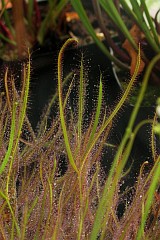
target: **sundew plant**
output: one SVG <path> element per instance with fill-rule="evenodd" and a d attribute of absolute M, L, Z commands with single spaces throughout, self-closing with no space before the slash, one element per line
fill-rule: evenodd
<path fill-rule="evenodd" d="M 153 120 L 145 120 L 134 127 L 134 122 L 144 94 L 149 76 L 155 63 L 160 59 L 160 55 L 156 56 L 151 62 L 146 72 L 140 92 L 124 135 L 113 159 L 111 167 L 106 176 L 101 165 L 102 155 L 108 142 L 107 138 L 112 128 L 114 119 L 123 106 L 136 80 L 140 62 L 140 50 L 135 71 L 125 91 L 115 106 L 112 111 L 104 107 L 103 100 L 103 77 L 100 73 L 95 109 L 86 124 L 84 118 L 87 99 L 86 88 L 87 80 L 83 55 L 80 62 L 78 79 L 75 72 L 63 77 L 63 58 L 66 48 L 70 45 L 78 45 L 74 39 L 68 39 L 62 47 L 59 53 L 57 66 L 58 70 L 57 83 L 57 91 L 51 100 L 39 123 L 38 131 L 33 130 L 26 113 L 29 96 L 31 64 L 30 54 L 27 63 L 23 65 L 22 74 L 21 90 L 17 89 L 14 78 L 7 69 L 0 83 L 1 92 L 0 97 L 0 173 L 0 239 L 21 239 L 51 239 L 56 240 L 65 239 L 89 239 L 93 240 L 100 239 L 158 239 L 160 235 L 159 221 L 160 197 L 159 193 L 160 173 L 160 157 L 157 152 L 154 140 L 155 132 L 159 133 L 156 113 Z M 117 209 L 120 202 L 125 201 L 128 190 L 120 191 L 121 182 L 130 171 L 123 171 L 129 157 L 136 134 L 144 124 L 149 124 L 151 128 L 151 146 L 153 154 L 153 163 L 143 162 L 139 174 L 132 189 L 132 198 L 125 208 L 122 217 L 118 216 Z M 58 112 L 49 123 L 48 116 L 54 104 L 58 105 Z M 76 107 L 72 107 L 70 99 L 74 87 L 76 94 Z M 68 90 L 64 92 L 64 85 L 67 80 Z"/>

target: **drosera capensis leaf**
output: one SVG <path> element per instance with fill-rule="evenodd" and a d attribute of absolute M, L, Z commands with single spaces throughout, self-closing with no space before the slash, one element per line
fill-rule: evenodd
<path fill-rule="evenodd" d="M 3 160 L 3 161 L 0 166 L 0 175 L 1 175 L 9 161 L 10 158 L 13 158 L 12 153 L 14 140 L 15 134 L 16 117 L 16 109 L 18 104 L 16 101 L 13 105 L 12 115 L 11 120 L 11 127 L 9 140 L 8 149 Z"/>
<path fill-rule="evenodd" d="M 24 207 L 24 211 L 23 222 L 23 228 L 21 234 L 21 240 L 25 239 L 25 235 L 27 224 L 29 220 L 29 218 L 32 212 L 38 201 L 38 197 L 36 197 L 33 202 L 30 208 L 28 208 L 28 201 L 26 201 L 26 203 Z"/>
<path fill-rule="evenodd" d="M 31 73 L 31 64 L 30 53 L 28 49 L 28 56 L 29 56 L 27 65 L 24 65 L 24 83 L 22 84 L 25 84 L 24 91 L 22 91 L 22 105 L 20 109 L 20 112 L 18 121 L 19 129 L 18 127 L 18 132 L 16 138 L 16 140 L 14 146 L 12 155 L 13 155 L 14 158 L 14 154 L 15 154 L 22 131 L 22 129 L 25 119 L 27 107 L 29 94 Z"/>
<path fill-rule="evenodd" d="M 79 92 L 79 96 L 78 111 L 78 145 L 80 145 L 81 144 L 82 132 L 83 117 L 84 105 L 84 71 L 83 60 L 84 62 L 83 58 L 83 54 L 82 53 L 80 68 L 80 79 Z"/>
<path fill-rule="evenodd" d="M 109 116 L 104 122 L 101 126 L 97 134 L 95 134 L 95 136 L 90 144 L 90 146 L 86 152 L 84 157 L 83 158 L 83 162 L 85 162 L 88 155 L 88 154 L 95 145 L 96 144 L 98 140 L 101 135 L 109 125 L 110 125 L 117 114 L 123 106 L 126 100 L 132 89 L 134 83 L 137 77 L 139 69 L 140 63 L 140 45 L 139 47 L 139 53 L 137 59 L 137 63 L 133 76 L 131 78 L 130 82 L 129 82 L 127 87 L 119 101 Z M 81 167 L 82 170 L 83 166 L 83 164 Z"/>
<path fill-rule="evenodd" d="M 68 39 L 64 44 L 61 49 L 58 56 L 58 90 L 59 100 L 60 118 L 61 124 L 64 138 L 66 150 L 68 155 L 69 161 L 74 170 L 78 173 L 79 172 L 75 163 L 74 158 L 72 153 L 70 144 L 68 135 L 67 130 L 65 119 L 63 106 L 62 93 L 62 82 L 63 70 L 62 66 L 63 56 L 65 49 L 71 44 L 77 44 L 78 42 L 74 39 Z"/>
<path fill-rule="evenodd" d="M 14 211 L 14 210 L 11 205 L 9 200 L 8 196 L 6 196 L 0 189 L 0 195 L 6 202 L 8 206 L 12 216 L 14 224 L 14 225 L 15 226 L 19 239 L 21 235 L 20 231 L 20 228 L 17 221 Z"/>
<path fill-rule="evenodd" d="M 88 146 L 89 146 L 93 139 L 97 129 L 99 121 L 101 111 L 102 103 L 102 97 L 103 93 L 102 89 L 103 91 L 102 80 L 102 73 L 100 73 L 100 79 L 99 88 L 98 99 L 96 111 L 95 117 L 92 129 L 89 140 Z"/>
<path fill-rule="evenodd" d="M 8 68 L 6 68 L 4 79 L 5 86 L 5 90 L 6 94 L 7 102 L 10 112 L 11 110 L 11 104 L 9 95 L 8 84 Z"/>
<path fill-rule="evenodd" d="M 44 130 L 46 125 L 47 125 L 47 121 L 51 111 L 52 106 L 54 105 L 58 97 L 58 91 L 56 91 L 56 92 L 49 101 L 49 102 L 45 111 L 44 112 L 44 116 L 43 114 L 42 119 L 40 123 L 38 134 L 39 137 L 42 132 L 42 129 L 44 132 L 43 128 Z M 71 77 L 75 78 L 74 77 L 74 76 L 72 72 L 68 74 L 65 78 L 63 82 L 63 86 L 65 86 L 67 84 Z M 64 106 L 65 108 L 65 103 Z"/>
<path fill-rule="evenodd" d="M 141 240 L 143 236 L 145 228 L 145 226 L 149 212 L 151 208 L 152 203 L 154 198 L 154 195 L 155 193 L 160 180 L 160 156 L 158 156 L 157 161 L 156 161 L 153 174 L 149 188 L 147 192 L 146 201 L 144 202 L 143 211 L 143 215 L 141 223 L 139 227 L 139 229 L 137 235 L 137 240 Z"/>
<path fill-rule="evenodd" d="M 1 182 L 0 197 L 0 235 L 6 240 L 8 236 L 10 240 L 19 239 L 52 239 L 56 240 L 60 238 L 81 240 L 82 239 L 94 240 L 115 239 L 123 240 L 126 236 L 131 236 L 134 222 L 139 222 L 134 233 L 137 234 L 139 229 L 140 238 L 150 239 L 149 236 L 153 232 L 154 239 L 159 229 L 153 231 L 148 221 L 153 212 L 154 219 L 151 225 L 157 228 L 158 218 L 157 214 L 154 210 L 159 201 L 156 190 L 158 190 L 159 178 L 159 158 L 158 153 L 155 154 L 153 162 L 151 166 L 149 160 L 143 164 L 140 170 L 140 174 L 136 178 L 136 184 L 128 188 L 121 192 L 121 186 L 128 183 L 125 178 L 133 166 L 132 161 L 130 167 L 126 166 L 127 160 L 136 138 L 138 132 L 144 124 L 153 124 L 153 130 L 157 120 L 147 119 L 135 125 L 134 121 L 142 99 L 149 75 L 145 75 L 144 82 L 137 101 L 137 106 L 135 105 L 127 128 L 121 143 L 117 146 L 110 146 L 114 148 L 114 154 L 112 164 L 106 173 L 102 166 L 104 157 L 107 159 L 105 145 L 109 146 L 108 135 L 114 126 L 114 118 L 125 102 L 129 95 L 135 80 L 136 74 L 133 79 L 127 90 L 121 97 L 118 104 L 112 110 L 109 115 L 108 110 L 103 104 L 103 92 L 102 75 L 100 74 L 99 86 L 97 88 L 96 105 L 86 125 L 84 120 L 87 115 L 83 114 L 85 107 L 86 88 L 83 61 L 79 69 L 80 78 L 71 78 L 67 86 L 67 89 L 62 87 L 65 80 L 62 75 L 63 68 L 61 66 L 60 83 L 61 88 L 57 90 L 57 100 L 55 105 L 61 98 L 61 116 L 60 114 L 60 105 L 59 110 L 51 124 L 46 125 L 44 119 L 42 126 L 35 134 L 35 139 L 29 146 L 25 141 L 21 144 L 21 133 L 19 139 L 15 154 L 13 159 L 14 148 L 13 144 L 11 148 L 11 153 L 5 170 L 0 177 Z M 15 128 L 13 136 L 13 143 L 18 135 L 18 124 L 22 118 L 22 108 L 25 94 L 26 82 L 22 86 L 21 90 L 17 92 L 15 83 L 9 85 L 9 81 L 6 81 L 8 92 L 8 101 L 4 94 L 0 99 L 0 111 L 2 111 L 2 122 L 0 126 L 4 134 L 0 136 L 2 155 L 1 164 L 8 149 L 12 125 L 12 120 L 15 119 Z M 65 133 L 67 135 L 68 145 L 71 151 L 71 157 L 67 163 L 67 167 L 65 173 L 61 173 L 62 168 L 61 163 L 68 153 L 64 137 Z M 26 139 L 33 139 L 25 117 L 22 126 L 21 131 L 30 136 Z M 124 215 L 120 218 L 118 217 L 119 211 L 117 208 L 124 201 L 125 205 Z M 70 98 L 75 89 L 77 94 L 74 104 L 75 108 L 70 107 Z M 126 199 L 133 189 L 134 194 L 128 203 Z M 13 118 L 13 107 L 15 107 L 15 114 L 16 118 Z M 66 128 L 64 132 L 62 127 L 63 123 Z M 137 60 L 137 64 L 139 64 L 140 56 Z M 63 64 L 61 58 L 59 64 Z M 68 40 L 70 45 L 73 42 Z M 50 104 L 49 109 L 55 100 Z M 156 151 L 153 147 L 151 151 Z M 100 218 L 96 218 L 99 213 Z M 63 49 L 62 58 L 65 49 Z M 78 83 L 74 84 L 76 79 Z M 18 102 L 17 106 L 13 105 Z"/>
<path fill-rule="evenodd" d="M 142 87 L 138 96 L 138 98 L 133 110 L 125 133 L 123 137 L 117 152 L 114 159 L 111 169 L 103 191 L 102 197 L 99 204 L 97 211 L 95 220 L 91 235 L 91 240 L 95 240 L 97 237 L 102 227 L 102 224 L 104 217 L 107 218 L 107 214 L 109 214 L 109 203 L 112 201 L 114 193 L 115 187 L 118 182 L 122 171 L 128 158 L 122 159 L 120 162 L 119 161 L 121 155 L 125 149 L 127 141 L 131 138 L 131 142 L 134 136 L 132 130 L 133 132 L 133 126 L 141 103 L 143 99 L 144 94 L 147 87 L 148 82 L 151 71 L 156 62 L 160 59 L 160 54 L 159 54 L 154 58 L 153 58 L 149 65 L 149 66 L 144 76 L 144 80 L 142 84 Z M 140 51 L 139 53 L 137 64 L 137 66 L 135 70 L 135 76 L 138 72 L 138 70 L 140 62 Z M 118 172 L 117 170 L 116 172 L 118 161 L 119 165 Z M 128 147 L 130 148 L 129 144 Z M 128 155 L 127 151 L 126 154 Z M 103 231 L 102 236 L 104 233 Z M 115 172 L 115 177 L 114 175 Z"/>
<path fill-rule="evenodd" d="M 128 139 L 128 133 L 130 136 L 130 134 L 129 130 L 125 136 L 123 137 L 115 157 L 111 167 L 109 175 L 105 184 L 105 186 L 99 203 L 94 222 L 93 227 L 91 234 L 91 240 L 96 240 L 100 232 L 103 225 L 103 222 L 104 218 L 107 218 L 108 210 L 109 212 L 109 207 L 112 201 L 113 195 L 114 195 L 115 185 L 113 181 L 113 177 L 116 170 L 117 165 L 119 158 L 121 155 L 124 149 L 126 143 Z M 110 121 L 112 121 L 114 117 L 115 117 L 117 113 L 123 105 L 128 95 L 137 76 L 140 64 L 140 52 L 139 50 L 138 60 L 137 58 L 137 63 L 134 74 L 131 79 L 130 83 L 129 83 L 127 88 L 122 97 L 102 127 L 102 130 L 100 130 L 97 137 L 101 134 L 108 125 Z M 102 232 L 103 236 L 104 232 Z"/>

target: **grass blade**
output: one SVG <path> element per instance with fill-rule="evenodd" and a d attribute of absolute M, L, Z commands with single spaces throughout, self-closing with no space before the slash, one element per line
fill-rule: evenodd
<path fill-rule="evenodd" d="M 123 63 L 118 59 L 110 54 L 110 52 L 103 43 L 103 42 L 100 41 L 96 34 L 94 29 L 91 24 L 85 11 L 81 2 L 82 1 L 76 0 L 71 0 L 71 3 L 74 8 L 78 14 L 83 24 L 89 33 L 92 37 L 95 42 L 106 56 L 112 61 L 116 63 L 117 65 L 118 66 L 125 69 L 128 69 L 128 66 Z"/>
<path fill-rule="evenodd" d="M 101 4 L 103 8 L 110 17 L 111 17 L 114 22 L 126 37 L 132 45 L 134 48 L 134 49 L 138 50 L 138 48 L 130 33 L 122 19 L 117 10 L 113 2 L 113 1 L 108 0 L 104 1 L 106 0 L 100 0 L 100 4 Z"/>
<path fill-rule="evenodd" d="M 132 0 L 131 1 L 131 5 L 132 3 L 133 10 L 137 17 L 137 20 L 139 24 L 138 24 L 139 26 L 145 34 L 145 36 L 152 47 L 156 53 L 159 53 L 160 51 L 159 47 L 154 40 L 150 32 L 150 30 L 147 25 L 142 13 L 141 9 L 137 2 L 138 1 Z M 146 16 L 147 18 L 147 15 Z"/>
<path fill-rule="evenodd" d="M 150 27 L 150 29 L 154 37 L 155 42 L 159 47 L 160 42 L 156 31 L 155 27 L 153 23 L 153 21 L 150 15 L 145 1 L 143 0 L 141 0 L 141 4 L 143 7 L 147 20 Z"/>

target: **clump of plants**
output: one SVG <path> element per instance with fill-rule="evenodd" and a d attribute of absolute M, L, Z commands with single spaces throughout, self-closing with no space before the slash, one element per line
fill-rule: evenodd
<path fill-rule="evenodd" d="M 0 18 L 0 54 L 2 59 L 9 60 L 14 60 L 18 55 L 18 58 L 23 58 L 27 56 L 26 48 L 35 48 L 35 44 L 38 47 L 55 45 L 55 39 L 60 39 L 62 36 L 62 31 L 64 36 L 66 34 L 64 26 L 65 19 L 64 12 L 66 11 L 66 7 L 68 3 L 68 0 L 59 0 L 61 1 L 53 0 L 46 1 L 28 0 L 29 1 L 21 0 L 6 0 L 8 1 L 3 0 L 1 1 Z"/>
<path fill-rule="evenodd" d="M 70 0 L 75 10 L 78 14 L 82 23 L 95 42 L 99 47 L 113 63 L 115 73 L 119 84 L 123 91 L 128 83 L 126 79 L 128 75 L 132 76 L 135 68 L 138 51 L 138 44 L 141 43 L 141 63 L 139 68 L 139 72 L 142 76 L 137 83 L 137 87 L 135 90 L 139 89 L 145 72 L 150 62 L 156 55 L 160 53 L 160 34 L 159 9 L 155 12 L 155 16 L 153 17 L 150 12 L 150 6 L 156 2 L 147 1 L 129 0 L 106 1 L 104 0 L 92 0 L 91 4 L 93 7 L 93 13 L 96 17 L 99 31 L 103 34 L 103 41 L 98 38 L 94 24 L 91 21 L 87 14 L 87 10 L 82 1 L 76 0 Z M 154 106 L 160 90 L 160 80 L 159 76 L 160 68 L 160 61 L 157 61 L 152 71 L 148 87 L 143 103 L 146 106 L 150 105 Z M 131 102 L 135 104 L 135 100 L 132 97 Z M 134 97 L 137 98 L 137 91 L 135 91 Z"/>
<path fill-rule="evenodd" d="M 89 121 L 85 121 L 87 97 L 86 89 L 87 79 L 85 72 L 83 54 L 79 68 L 79 74 L 75 73 L 63 77 L 63 56 L 67 47 L 71 44 L 78 44 L 74 39 L 68 39 L 59 51 L 58 62 L 57 91 L 49 103 L 46 111 L 42 117 L 37 131 L 33 130 L 27 116 L 27 105 L 29 101 L 31 63 L 30 54 L 28 62 L 24 64 L 22 73 L 21 90 L 16 85 L 16 81 L 7 68 L 1 82 L 0 109 L 1 113 L 0 124 L 1 133 L 0 140 L 0 239 L 7 239 L 96 239 L 157 239 L 160 234 L 159 223 L 159 216 L 160 202 L 159 198 L 160 168 L 160 157 L 156 151 L 156 147 L 154 143 L 154 128 L 158 134 L 159 127 L 156 123 L 156 115 L 154 120 L 145 120 L 134 127 L 134 122 L 145 91 L 148 79 L 153 66 L 160 56 L 153 59 L 144 78 L 144 82 L 124 135 L 115 155 L 108 174 L 106 175 L 101 166 L 102 156 L 108 143 L 107 138 L 112 128 L 112 123 L 125 102 L 130 93 L 137 76 L 140 64 L 140 54 L 139 52 L 135 71 L 124 93 L 112 111 L 103 107 L 103 77 L 100 72 L 99 83 L 95 108 L 91 117 L 87 116 Z M 118 217 L 117 209 L 120 203 L 126 200 L 128 195 L 127 190 L 121 191 L 121 185 L 129 171 L 124 170 L 137 132 L 145 124 L 150 124 L 152 128 L 152 139 L 153 163 L 144 162 L 141 168 L 135 184 L 132 189 L 132 193 L 121 217 Z M 52 121 L 48 121 L 51 109 L 56 103 L 59 109 Z M 74 100 L 74 106 L 69 102 L 73 89 L 77 96 Z M 68 90 L 64 92 L 64 84 L 67 80 Z"/>
<path fill-rule="evenodd" d="M 159 43 L 159 34 L 160 34 L 158 18 L 159 10 L 157 10 L 154 19 L 151 15 L 149 11 L 149 6 L 147 5 L 147 1 L 141 0 L 143 1 L 121 0 L 115 1 L 93 0 L 91 1 L 94 9 L 94 14 L 96 15 L 99 28 L 104 35 L 107 45 L 112 49 L 113 53 L 108 50 L 104 42 L 100 41 L 91 22 L 86 13 L 87 11 L 83 5 L 82 1 L 71 1 L 74 8 L 78 14 L 83 24 L 86 28 L 91 36 L 108 58 L 121 68 L 128 69 L 128 66 L 130 66 L 130 71 L 133 75 L 136 63 L 136 57 L 138 53 L 138 45 L 140 42 L 142 46 L 141 55 L 142 60 L 139 71 L 140 72 L 143 70 L 144 66 L 148 64 L 153 57 L 160 52 Z M 157 65 L 157 70 L 159 69 Z M 149 56 L 148 54 L 152 54 Z"/>

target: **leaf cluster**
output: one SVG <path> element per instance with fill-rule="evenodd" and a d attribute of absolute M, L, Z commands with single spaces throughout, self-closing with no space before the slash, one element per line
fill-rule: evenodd
<path fill-rule="evenodd" d="M 101 166 L 101 159 L 107 143 L 107 137 L 112 127 L 112 123 L 128 97 L 138 72 L 140 61 L 140 52 L 138 57 L 135 71 L 126 90 L 115 107 L 109 115 L 103 107 L 103 86 L 102 75 L 100 75 L 97 104 L 90 121 L 86 126 L 84 119 L 86 96 L 85 92 L 86 84 L 83 55 L 79 69 L 79 81 L 77 85 L 77 109 L 70 107 L 69 100 L 75 78 L 73 74 L 67 77 L 69 84 L 68 91 L 64 93 L 63 88 L 64 84 L 63 71 L 63 56 L 68 45 L 78 43 L 73 39 L 68 39 L 60 50 L 58 58 L 58 87 L 56 95 L 51 100 L 46 111 L 39 124 L 39 131 L 35 132 L 30 124 L 26 114 L 30 82 L 30 56 L 28 63 L 23 66 L 22 83 L 21 90 L 17 91 L 13 77 L 7 69 L 4 78 L 1 82 L 1 86 L 0 105 L 1 116 L 0 121 L 0 213 L 0 239 L 7 239 L 89 239 L 93 240 L 100 239 L 157 239 L 160 233 L 159 226 L 159 211 L 160 207 L 158 187 L 160 182 L 160 157 L 156 152 L 154 141 L 154 131 L 152 131 L 152 148 L 155 162 L 149 166 L 149 171 L 145 172 L 145 166 L 150 163 L 143 162 L 137 181 L 133 187 L 132 200 L 127 204 L 122 217 L 118 217 L 117 210 L 120 202 L 126 200 L 127 190 L 121 192 L 120 187 L 128 172 L 124 171 L 135 137 L 141 126 L 147 124 L 154 125 L 156 120 L 145 120 L 134 128 L 134 122 L 144 94 L 150 73 L 159 56 L 153 59 L 147 72 L 136 104 L 133 110 L 128 126 L 114 157 L 112 165 L 106 177 Z M 48 128 L 48 114 L 57 100 L 60 109 Z"/>
<path fill-rule="evenodd" d="M 13 0 L 15 1 L 9 0 L 2 0 L 1 6 L 0 17 L 0 51 L 1 57 L 8 60 L 13 59 L 18 55 L 19 59 L 27 55 L 26 50 L 28 46 L 30 48 L 37 44 L 43 45 L 47 35 L 50 31 L 53 33 L 57 32 L 57 34 L 61 34 L 61 28 L 60 24 L 62 24 L 63 18 L 63 12 L 68 3 L 68 0 L 61 0 L 59 1 L 55 0 L 51 0 L 43 2 L 39 2 L 36 0 L 31 0 L 27 1 L 23 0 Z M 8 10 L 8 6 L 10 7 Z"/>
<path fill-rule="evenodd" d="M 87 10 L 83 5 L 82 1 L 76 0 L 70 0 L 75 10 L 78 14 L 82 23 L 88 32 L 95 42 L 99 47 L 113 63 L 121 69 L 130 69 L 131 76 L 133 73 L 135 68 L 138 51 L 138 45 L 141 44 L 141 58 L 143 62 L 139 70 L 141 73 L 144 69 L 144 66 L 148 66 L 151 59 L 156 55 L 160 53 L 160 32 L 159 28 L 160 24 L 158 21 L 159 9 L 154 18 L 151 16 L 149 6 L 145 0 L 141 1 L 135 0 L 120 0 L 116 1 L 104 0 L 92 0 L 92 4 L 97 21 L 99 27 L 104 36 L 105 41 L 101 41 L 96 33 L 95 29 L 92 23 L 87 14 Z M 152 78 L 154 83 L 160 83 L 158 74 L 160 69 L 159 62 L 157 62 L 152 72 Z"/>

